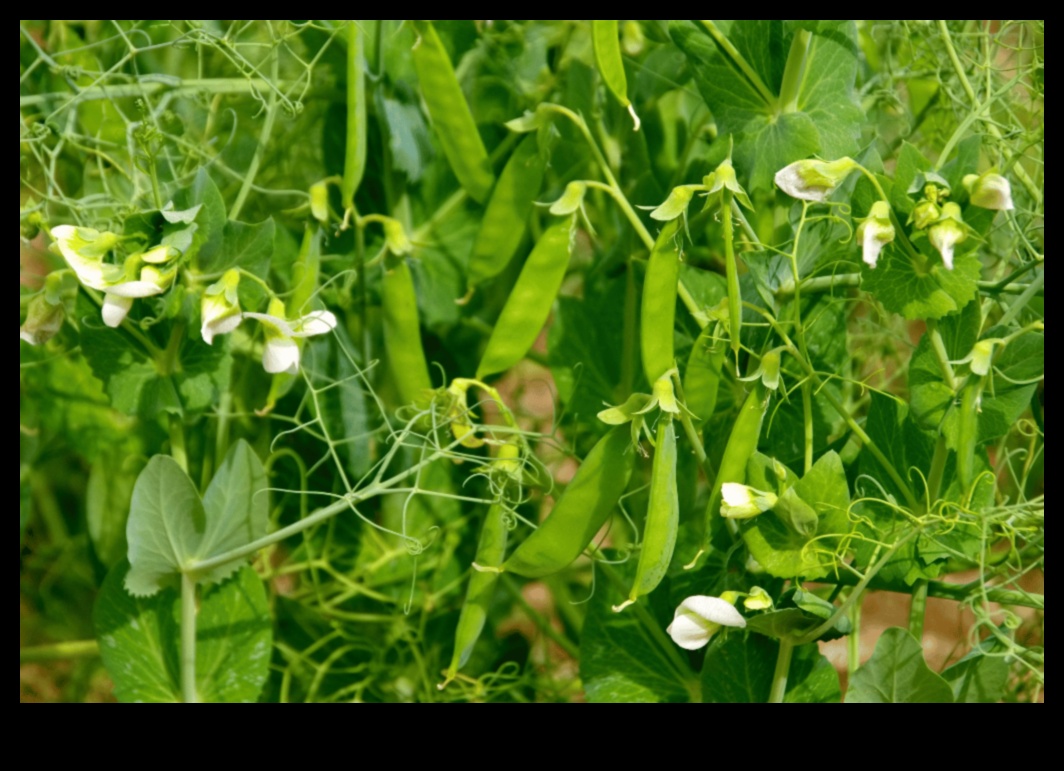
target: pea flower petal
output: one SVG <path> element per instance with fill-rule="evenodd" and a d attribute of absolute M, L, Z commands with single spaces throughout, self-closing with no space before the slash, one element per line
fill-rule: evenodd
<path fill-rule="evenodd" d="M 835 161 L 827 162 L 814 159 L 809 159 L 795 162 L 780 170 L 775 177 L 776 184 L 784 192 L 796 199 L 823 203 L 859 165 L 848 156 Z"/>
<path fill-rule="evenodd" d="M 970 174 L 963 180 L 964 186 L 968 189 L 972 205 L 982 208 L 998 211 L 1011 211 L 1015 208 L 1012 196 L 1011 186 L 1007 178 L 997 173 L 988 172 L 980 176 Z"/>
<path fill-rule="evenodd" d="M 338 321 L 333 313 L 326 311 L 316 311 L 295 320 L 284 319 L 284 303 L 275 298 L 271 303 L 268 314 L 252 313 L 243 313 L 241 318 L 257 320 L 263 325 L 266 341 L 263 353 L 263 366 L 268 374 L 298 374 L 301 358 L 301 351 L 297 340 L 329 333 L 336 328 Z"/>
<path fill-rule="evenodd" d="M 694 651 L 705 647 L 723 627 L 746 628 L 746 621 L 731 603 L 722 598 L 703 596 L 694 596 L 686 599 L 675 612 L 674 620 L 667 630 L 675 643 L 686 650 Z"/>

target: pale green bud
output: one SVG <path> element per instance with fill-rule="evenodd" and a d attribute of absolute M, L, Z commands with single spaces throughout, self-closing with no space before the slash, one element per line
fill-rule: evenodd
<path fill-rule="evenodd" d="M 910 223 L 918 230 L 925 230 L 936 222 L 941 219 L 942 213 L 938 205 L 932 201 L 928 200 L 923 200 L 916 205 L 910 217 Z"/>
<path fill-rule="evenodd" d="M 311 186 L 309 193 L 311 213 L 315 220 L 323 224 L 327 223 L 329 219 L 328 185 L 324 182 L 319 182 Z"/>
<path fill-rule="evenodd" d="M 721 515 L 728 519 L 751 519 L 774 508 L 778 501 L 778 497 L 773 493 L 760 491 L 741 484 L 727 483 L 722 486 L 722 500 Z"/>
<path fill-rule="evenodd" d="M 870 268 L 875 269 L 881 252 L 885 245 L 893 242 L 895 235 L 895 230 L 890 217 L 890 206 L 884 201 L 878 201 L 872 207 L 868 217 L 862 221 L 857 230 L 857 237 L 862 245 L 862 259 Z"/>
<path fill-rule="evenodd" d="M 802 200 L 817 202 L 825 202 L 828 198 L 845 180 L 851 173 L 860 167 L 852 158 L 845 157 L 838 160 L 829 162 L 812 159 L 804 160 L 793 163 L 776 173 L 775 181 L 778 187 L 792 197 Z"/>
<path fill-rule="evenodd" d="M 382 218 L 386 247 L 394 256 L 403 256 L 411 253 L 414 249 L 413 245 L 406 232 L 401 222 L 393 218 L 387 217 Z"/>
<path fill-rule="evenodd" d="M 772 609 L 774 605 L 772 598 L 762 587 L 753 587 L 744 602 L 744 607 L 748 610 L 755 611 Z"/>
<path fill-rule="evenodd" d="M 1009 181 L 1002 175 L 992 172 L 988 172 L 980 176 L 976 175 L 969 175 L 964 178 L 963 183 L 969 193 L 971 204 L 981 208 L 998 211 L 1009 211 L 1015 209 Z"/>
<path fill-rule="evenodd" d="M 696 192 L 704 188 L 699 185 L 684 185 L 674 189 L 665 202 L 651 213 L 650 217 L 655 220 L 665 222 L 672 221 L 685 213 Z"/>
<path fill-rule="evenodd" d="M 550 213 L 556 216 L 564 216 L 572 214 L 576 212 L 582 208 L 587 188 L 586 183 L 581 181 L 575 181 L 568 184 L 561 198 L 556 201 L 549 209 Z"/>
<path fill-rule="evenodd" d="M 62 327 L 65 317 L 65 310 L 63 304 L 50 302 L 47 292 L 43 292 L 31 300 L 27 310 L 27 319 L 20 328 L 20 339 L 32 346 L 43 346 L 56 335 Z"/>

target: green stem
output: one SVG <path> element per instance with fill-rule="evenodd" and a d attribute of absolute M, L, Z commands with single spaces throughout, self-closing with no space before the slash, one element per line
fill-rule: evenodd
<path fill-rule="evenodd" d="M 738 356 L 741 349 L 742 314 L 742 299 L 739 279 L 737 259 L 734 248 L 734 225 L 731 214 L 732 192 L 726 188 L 722 191 L 721 212 L 722 232 L 724 244 L 729 306 L 729 322 L 730 344 L 738 369 Z"/>
<path fill-rule="evenodd" d="M 917 582 L 913 590 L 911 602 L 910 613 L 909 630 L 913 637 L 919 640 L 923 639 L 924 628 L 929 588 L 929 581 L 923 580 Z"/>
<path fill-rule="evenodd" d="M 861 287 L 861 274 L 840 274 L 838 275 L 826 276 L 805 279 L 800 282 L 802 293 L 815 294 L 830 292 L 836 289 L 849 289 Z M 775 291 L 776 298 L 782 302 L 796 296 L 796 282 L 788 281 Z"/>
<path fill-rule="evenodd" d="M 238 219 L 252 189 L 272 133 L 279 106 L 276 92 L 271 91 L 271 95 L 264 122 L 252 160 L 244 177 L 243 183 L 232 208 L 229 213 L 229 219 L 234 221 Z M 272 76 L 275 80 L 278 76 L 280 56 L 274 56 Z"/>
<path fill-rule="evenodd" d="M 170 415 L 169 424 L 169 433 L 171 448 L 171 455 L 175 461 L 187 475 L 189 469 L 186 440 L 183 421 L 178 415 Z"/>
<path fill-rule="evenodd" d="M 1026 290 L 1011 304 L 1006 312 L 998 323 L 1003 326 L 1007 326 L 1017 319 L 1022 312 L 1027 308 L 1031 300 L 1041 292 L 1044 287 L 1044 271 L 1036 276 Z"/>
<path fill-rule="evenodd" d="M 961 385 L 956 376 L 937 321 L 931 320 L 928 324 L 929 335 L 939 368 L 944 380 L 952 392 L 956 394 Z"/>
<path fill-rule="evenodd" d="M 779 104 L 777 98 L 767 87 L 758 74 L 712 20 L 698 20 L 701 25 L 722 50 L 739 71 L 746 77 L 750 84 L 759 94 L 767 106 L 775 110 Z"/>
<path fill-rule="evenodd" d="M 932 460 L 928 481 L 927 498 L 925 504 L 925 511 L 930 511 L 939 499 L 944 481 L 945 469 L 948 458 L 948 447 L 946 438 L 944 434 L 940 434 L 936 441 L 935 451 Z"/>
<path fill-rule="evenodd" d="M 860 642 L 861 624 L 862 606 L 859 601 L 851 607 L 850 616 L 852 626 L 852 630 L 847 640 L 848 666 L 847 666 L 849 678 L 851 682 L 853 678 L 856 674 L 861 664 L 860 655 Z"/>
<path fill-rule="evenodd" d="M 182 695 L 185 703 L 199 703 L 196 678 L 196 582 L 192 576 L 183 573 L 181 581 L 181 646 L 180 651 Z"/>
<path fill-rule="evenodd" d="M 709 478 L 713 476 L 708 466 L 708 461 L 703 442 L 690 416 L 685 410 L 681 410 L 680 420 L 687 438 L 691 445 L 699 463 Z M 686 398 L 683 390 L 682 381 L 677 370 L 673 370 L 672 378 L 675 390 L 680 403 L 686 405 Z"/>
<path fill-rule="evenodd" d="M 230 78 L 206 79 L 183 79 L 172 77 L 165 82 L 159 81 L 141 82 L 135 84 L 84 88 L 75 93 L 58 92 L 25 96 L 20 97 L 20 108 L 32 107 L 55 102 L 66 102 L 73 105 L 83 102 L 154 96 L 167 91 L 176 96 L 193 96 L 198 94 L 235 95 L 244 95 L 268 91 L 274 87 L 271 82 L 261 79 Z M 285 88 L 288 84 L 278 83 L 278 87 Z"/>
<path fill-rule="evenodd" d="M 568 655 L 575 660 L 579 660 L 579 647 L 566 637 L 554 629 L 550 621 L 529 604 L 514 581 L 508 576 L 502 575 L 502 582 L 506 589 L 522 610 L 543 634 L 550 640 L 556 644 Z"/>
<path fill-rule="evenodd" d="M 780 640 L 780 646 L 775 669 L 769 703 L 776 704 L 784 703 L 787 689 L 789 673 L 794 651 L 794 643 L 790 640 L 785 638 Z"/>
<path fill-rule="evenodd" d="M 20 665 L 31 663 L 39 663 L 99 657 L 99 643 L 94 640 L 57 643 L 49 645 L 24 648 L 20 650 Z"/>
<path fill-rule="evenodd" d="M 781 113 L 792 113 L 798 110 L 798 101 L 812 35 L 808 30 L 801 29 L 796 32 L 792 42 L 783 78 L 779 100 Z"/>

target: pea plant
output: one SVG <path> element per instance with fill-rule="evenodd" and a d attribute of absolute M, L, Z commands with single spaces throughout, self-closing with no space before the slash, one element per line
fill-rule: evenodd
<path fill-rule="evenodd" d="M 341 701 L 948 702 L 1039 701 L 1044 685 L 1044 21 L 706 20 L 20 20 L 20 693 L 56 699 L 155 702 Z M 963 611 L 965 626 L 948 658 L 925 658 L 928 605 Z M 862 613 L 871 592 L 902 608 L 909 623 L 884 630 Z"/>

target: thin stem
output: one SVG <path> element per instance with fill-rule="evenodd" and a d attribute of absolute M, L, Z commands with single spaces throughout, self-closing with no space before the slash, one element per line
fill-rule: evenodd
<path fill-rule="evenodd" d="M 99 644 L 96 640 L 64 642 L 48 645 L 24 648 L 20 650 L 20 664 L 51 662 L 97 657 L 99 653 Z"/>
<path fill-rule="evenodd" d="M 734 248 L 734 225 L 731 214 L 732 191 L 726 188 L 722 191 L 721 210 L 722 233 L 724 244 L 729 307 L 730 345 L 738 367 L 738 358 L 741 347 L 742 315 L 742 298 L 738 272 L 738 266 Z"/>
<path fill-rule="evenodd" d="M 961 385 L 958 381 L 943 340 L 937 321 L 931 320 L 928 324 L 930 338 L 939 368 L 945 381 L 953 393 L 956 394 Z"/>
<path fill-rule="evenodd" d="M 199 703 L 196 678 L 196 583 L 194 577 L 183 573 L 181 587 L 181 646 L 180 651 L 182 695 L 185 703 Z"/>
<path fill-rule="evenodd" d="M 237 220 L 252 189 L 272 133 L 279 106 L 276 92 L 271 92 L 270 100 L 267 109 L 266 115 L 256 148 L 242 185 L 232 208 L 229 213 L 229 220 Z M 274 56 L 272 78 L 278 78 L 279 56 Z"/>
<path fill-rule="evenodd" d="M 776 704 L 784 703 L 787 689 L 789 673 L 794 651 L 794 643 L 790 640 L 785 638 L 780 640 L 780 646 L 775 669 L 769 703 Z"/>
<path fill-rule="evenodd" d="M 1031 300 L 1041 292 L 1044 287 L 1044 271 L 1035 277 L 1025 292 L 1018 297 L 998 323 L 1003 326 L 1006 326 L 1013 322 L 1028 306 Z"/>
<path fill-rule="evenodd" d="M 911 601 L 910 614 L 909 630 L 913 637 L 921 641 L 923 636 L 929 587 L 928 582 L 925 580 L 917 583 L 914 588 Z"/>
<path fill-rule="evenodd" d="M 856 674 L 861 664 L 860 655 L 860 642 L 861 624 L 862 606 L 859 601 L 851 607 L 850 616 L 852 626 L 852 630 L 847 641 L 848 664 L 847 668 L 850 680 L 851 681 Z"/>
<path fill-rule="evenodd" d="M 942 488 L 948 456 L 948 444 L 944 434 L 940 434 L 936 441 L 936 446 L 931 465 L 928 481 L 927 498 L 925 504 L 925 511 L 930 511 L 939 498 Z"/>
<path fill-rule="evenodd" d="M 731 61 L 748 80 L 764 101 L 767 106 L 775 109 L 778 105 L 778 99 L 764 83 L 758 74 L 712 20 L 700 20 L 698 21 Z"/>
<path fill-rule="evenodd" d="M 815 294 L 830 292 L 836 289 L 849 289 L 861 287 L 861 274 L 839 274 L 839 275 L 825 276 L 804 279 L 800 282 L 802 293 Z M 789 280 L 777 290 L 775 294 L 777 299 L 783 301 L 795 296 L 797 283 Z"/>
<path fill-rule="evenodd" d="M 165 82 L 155 81 L 124 85 L 87 87 L 74 93 L 58 92 L 24 96 L 20 97 L 20 108 L 31 107 L 65 100 L 71 105 L 89 101 L 114 100 L 137 97 L 149 97 L 165 92 L 178 96 L 192 96 L 197 94 L 234 95 L 261 93 L 271 89 L 273 84 L 265 80 L 239 78 L 197 79 L 182 79 L 174 77 Z M 286 88 L 288 84 L 278 83 L 278 87 Z"/>
<path fill-rule="evenodd" d="M 805 68 L 812 35 L 808 30 L 799 29 L 793 38 L 783 78 L 779 100 L 781 113 L 792 113 L 797 111 L 801 85 L 805 72 Z"/>

